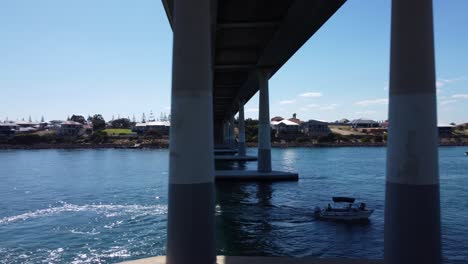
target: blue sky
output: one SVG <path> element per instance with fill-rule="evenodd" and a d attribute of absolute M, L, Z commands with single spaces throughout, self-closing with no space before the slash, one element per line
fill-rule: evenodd
<path fill-rule="evenodd" d="M 107 120 L 116 115 L 141 118 L 143 111 L 148 115 L 151 110 L 158 116 L 160 112 L 170 112 L 170 97 L 172 34 L 160 0 L 125 1 L 121 0 L 86 0 L 74 1 L 52 0 L 1 0 L 0 5 L 0 120 L 7 117 L 11 120 L 31 117 L 38 120 L 42 115 L 47 119 L 63 119 L 73 114 L 87 115 L 101 112 Z M 320 29 L 270 81 L 270 98 L 271 116 L 290 116 L 296 112 L 300 119 L 315 119 L 332 121 L 346 117 L 350 119 L 365 117 L 381 120 L 387 118 L 388 78 L 390 23 L 390 0 L 350 0 Z M 435 1 L 434 4 L 439 123 L 468 122 L 468 20 L 468 0 Z M 246 106 L 246 116 L 255 118 L 258 114 L 258 100 L 256 95 Z"/>

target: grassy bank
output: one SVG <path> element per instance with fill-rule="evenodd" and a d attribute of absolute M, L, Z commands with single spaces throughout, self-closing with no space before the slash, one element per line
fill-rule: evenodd
<path fill-rule="evenodd" d="M 128 135 L 133 133 L 131 129 L 106 129 L 102 131 L 108 134 L 107 135 L 111 136 L 124 135 Z"/>

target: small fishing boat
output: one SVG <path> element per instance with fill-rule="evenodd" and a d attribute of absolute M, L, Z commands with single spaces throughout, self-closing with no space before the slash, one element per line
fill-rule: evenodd
<path fill-rule="evenodd" d="M 367 220 L 373 212 L 373 209 L 367 209 L 365 203 L 354 204 L 356 198 L 344 197 L 333 197 L 333 206 L 329 204 L 324 208 L 316 207 L 314 211 L 315 216 L 320 219 L 328 220 L 343 221 L 358 221 Z"/>

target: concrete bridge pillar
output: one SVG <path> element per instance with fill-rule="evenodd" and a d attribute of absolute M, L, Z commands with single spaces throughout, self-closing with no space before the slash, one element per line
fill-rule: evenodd
<path fill-rule="evenodd" d="M 401 264 L 418 263 L 437 264 L 442 263 L 441 248 L 439 188 L 438 145 L 434 50 L 432 0 L 392 0 L 390 76 L 389 129 L 387 156 L 387 171 L 385 209 L 385 234 L 384 251 L 385 263 L 390 264 L 397 263 Z"/>
<path fill-rule="evenodd" d="M 258 138 L 258 172 L 272 172 L 271 159 L 271 140 L 269 108 L 269 100 L 268 81 L 269 75 L 266 70 L 258 70 L 257 75 L 258 75 L 259 89 L 259 115 Z"/>
<path fill-rule="evenodd" d="M 238 128 L 239 132 L 238 141 L 238 153 L 241 157 L 246 155 L 246 147 L 245 128 L 245 124 L 244 107 L 245 101 L 246 100 L 242 99 L 239 102 L 239 115 Z"/>
<path fill-rule="evenodd" d="M 194 263 L 207 263 L 212 264 L 216 262 L 215 249 L 214 222 L 214 168 L 213 137 L 213 101 L 212 32 L 214 16 L 211 0 L 175 0 L 173 10 L 173 28 L 174 34 L 173 51 L 172 100 L 172 121 L 170 133 L 169 192 L 167 234 L 167 263 L 171 264 Z"/>

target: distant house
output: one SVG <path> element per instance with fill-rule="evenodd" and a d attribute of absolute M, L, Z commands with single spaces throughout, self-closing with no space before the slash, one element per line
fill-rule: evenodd
<path fill-rule="evenodd" d="M 21 121 L 16 123 L 19 127 L 24 128 L 39 128 L 39 123 L 31 122 L 30 122 Z"/>
<path fill-rule="evenodd" d="M 13 123 L 0 123 L 0 136 L 11 136 L 18 132 L 20 127 L 17 124 Z"/>
<path fill-rule="evenodd" d="M 330 134 L 331 132 L 327 122 L 324 122 L 316 120 L 310 120 L 305 122 L 304 122 L 300 125 L 302 133 L 309 137 L 326 136 Z"/>
<path fill-rule="evenodd" d="M 345 118 L 342 119 L 337 121 L 340 123 L 346 124 L 351 122 L 349 121 L 351 120 L 349 120 Z"/>
<path fill-rule="evenodd" d="M 451 137 L 453 133 L 455 127 L 454 125 L 446 124 L 439 124 L 438 126 L 438 130 L 439 136 L 440 138 Z"/>
<path fill-rule="evenodd" d="M 16 122 L 17 126 L 18 124 L 18 129 L 16 133 L 21 134 L 27 134 L 32 133 L 38 131 L 40 127 L 39 123 L 22 121 Z"/>
<path fill-rule="evenodd" d="M 381 128 L 388 129 L 389 123 L 389 122 L 390 121 L 386 120 L 382 122 L 381 121 L 380 126 Z"/>
<path fill-rule="evenodd" d="M 354 128 L 376 128 L 380 126 L 381 125 L 377 122 L 373 120 L 365 119 L 358 119 L 351 121 L 351 126 Z"/>
<path fill-rule="evenodd" d="M 52 121 L 48 121 L 48 128 L 51 129 L 59 130 L 61 125 L 64 121 L 58 120 L 50 120 Z"/>
<path fill-rule="evenodd" d="M 332 125 L 343 126 L 350 126 L 351 124 L 349 120 L 345 118 L 339 120 L 337 120 L 333 123 L 332 124 Z"/>
<path fill-rule="evenodd" d="M 81 132 L 83 128 L 83 124 L 77 122 L 71 121 L 64 121 L 66 122 L 62 122 L 59 129 L 58 134 L 62 136 L 72 137 L 80 135 Z"/>
<path fill-rule="evenodd" d="M 40 123 L 39 124 L 39 128 L 40 130 L 44 130 L 48 129 L 49 125 L 49 123 L 47 122 L 42 122 Z"/>
<path fill-rule="evenodd" d="M 283 120 L 285 119 L 279 116 L 277 116 L 272 118 L 271 117 L 271 121 L 275 121 L 278 122 Z"/>
<path fill-rule="evenodd" d="M 273 121 L 270 123 L 271 127 L 275 133 L 275 138 L 289 140 L 294 139 L 299 136 L 301 135 L 299 123 L 298 125 L 297 123 L 284 119 L 280 121 Z"/>
<path fill-rule="evenodd" d="M 137 132 L 138 134 L 142 134 L 146 133 L 150 131 L 154 131 L 159 133 L 162 135 L 169 135 L 170 127 L 170 122 L 168 121 L 153 121 L 151 122 L 142 123 L 138 123 L 133 127 L 133 132 Z"/>
<path fill-rule="evenodd" d="M 39 129 L 35 127 L 21 127 L 18 129 L 20 130 L 16 132 L 19 134 L 28 134 L 33 133 L 38 131 Z"/>

